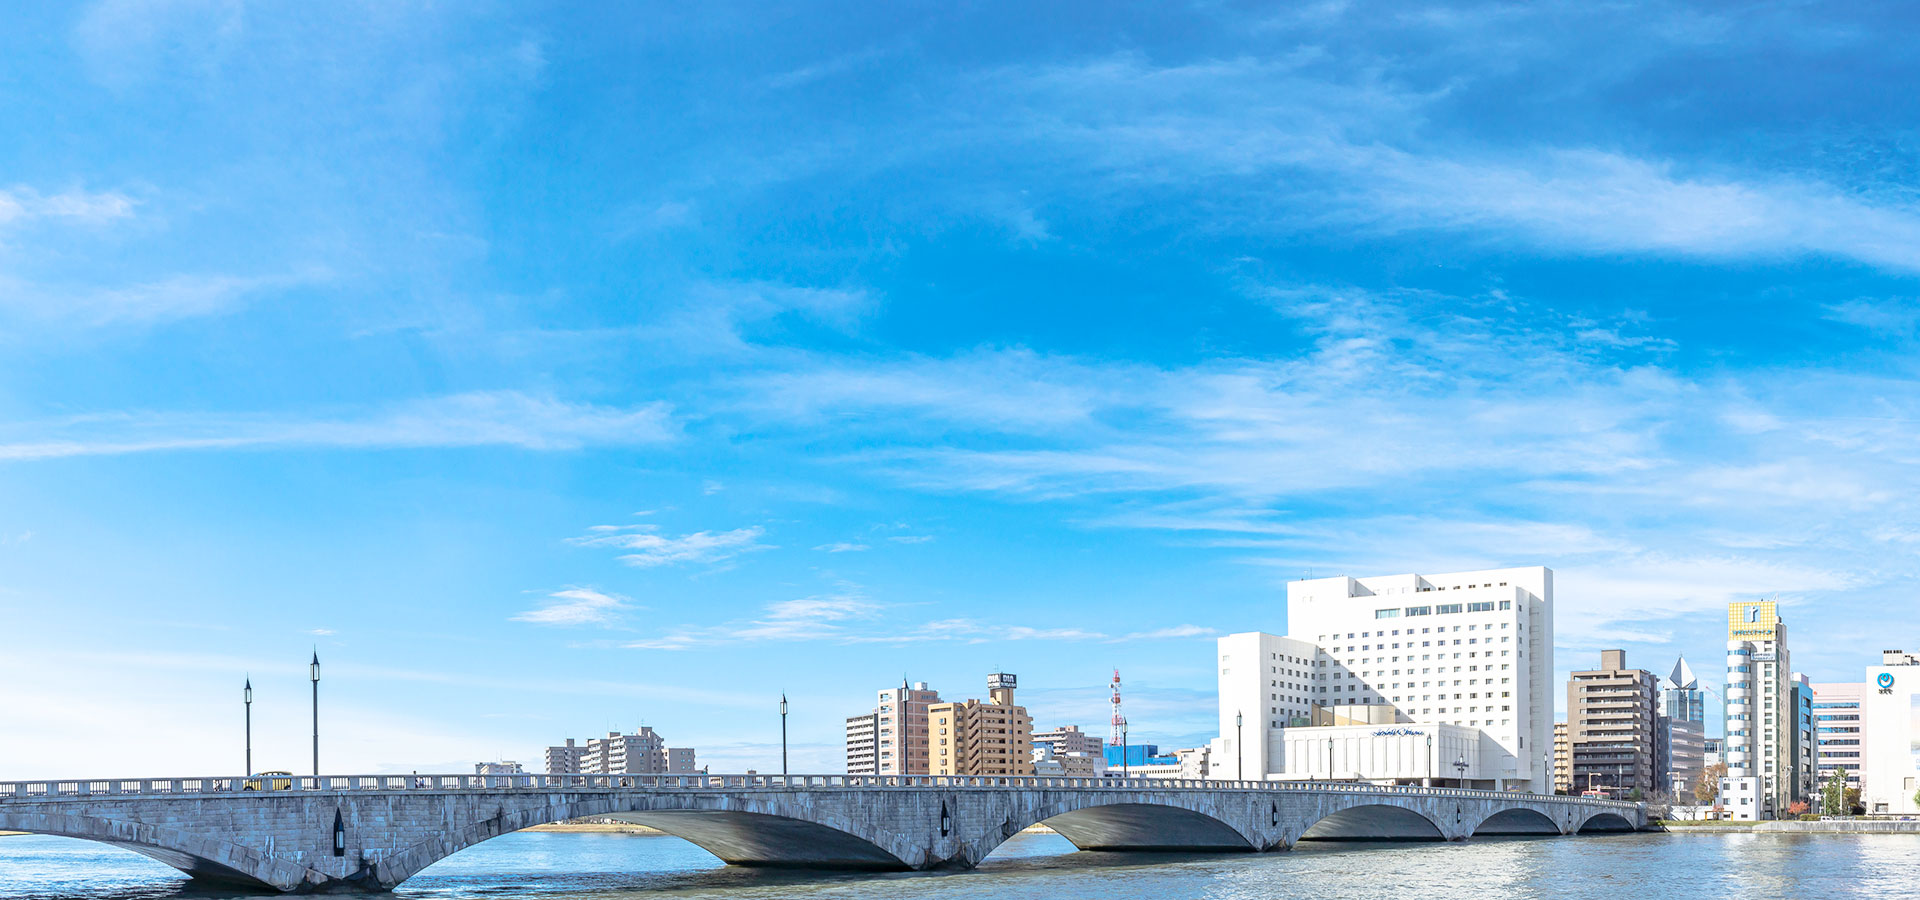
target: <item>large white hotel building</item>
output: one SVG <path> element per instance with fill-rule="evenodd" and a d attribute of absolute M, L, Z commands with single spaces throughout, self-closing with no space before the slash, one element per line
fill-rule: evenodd
<path fill-rule="evenodd" d="M 1309 579 L 1288 584 L 1286 636 L 1253 631 L 1218 639 L 1220 738 L 1214 741 L 1212 777 L 1229 779 L 1294 780 L 1352 779 L 1388 783 L 1427 783 L 1552 793 L 1552 572 L 1544 566 L 1441 574 Z"/>

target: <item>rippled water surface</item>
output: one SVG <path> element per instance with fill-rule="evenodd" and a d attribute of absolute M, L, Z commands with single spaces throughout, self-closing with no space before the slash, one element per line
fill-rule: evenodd
<path fill-rule="evenodd" d="M 1461 844 L 1307 844 L 1286 853 L 1205 856 L 1079 853 L 1057 835 L 1017 835 L 974 871 L 921 874 L 831 874 L 731 868 L 679 838 L 621 834 L 517 833 L 478 845 L 430 867 L 389 896 L 418 900 L 470 898 L 807 898 L 813 900 L 888 898 L 1069 898 L 1073 900 L 1295 899 L 1490 900 L 1494 898 L 1715 898 L 1920 898 L 1920 835 L 1631 835 L 1530 839 L 1481 839 Z M 0 836 L 0 897 L 8 900 L 198 898 L 258 896 L 193 890 L 174 870 L 133 853 L 60 837 Z"/>

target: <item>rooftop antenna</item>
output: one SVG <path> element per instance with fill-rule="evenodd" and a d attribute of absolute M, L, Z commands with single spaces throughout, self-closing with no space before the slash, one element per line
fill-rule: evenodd
<path fill-rule="evenodd" d="M 1113 673 L 1111 685 L 1111 703 L 1112 709 L 1110 739 L 1110 746 L 1120 746 L 1124 743 L 1123 731 L 1126 725 L 1126 721 L 1123 713 L 1122 704 L 1121 686 L 1122 682 L 1119 670 L 1115 668 Z"/>

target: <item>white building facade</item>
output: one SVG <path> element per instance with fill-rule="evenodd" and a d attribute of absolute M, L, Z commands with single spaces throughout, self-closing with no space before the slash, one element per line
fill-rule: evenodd
<path fill-rule="evenodd" d="M 1863 758 L 1861 708 L 1865 685 L 1858 683 L 1816 683 L 1812 685 L 1815 695 L 1813 706 L 1817 749 L 1817 786 L 1823 790 L 1837 771 L 1846 771 L 1846 787 L 1859 788 Z"/>
<path fill-rule="evenodd" d="M 1862 760 L 1860 773 L 1861 801 L 1869 814 L 1920 814 L 1920 805 L 1915 804 L 1915 793 L 1920 790 L 1920 659 L 1899 651 L 1884 651 L 1882 665 L 1867 669 L 1860 705 Z"/>
<path fill-rule="evenodd" d="M 1544 566 L 1431 575 L 1413 574 L 1360 578 L 1344 577 L 1297 581 L 1288 584 L 1287 636 L 1253 632 L 1225 636 L 1218 641 L 1220 738 L 1213 745 L 1212 778 L 1266 779 L 1335 777 L 1379 781 L 1463 783 L 1482 788 L 1552 792 L 1552 572 Z M 1321 721 L 1362 723 L 1313 726 L 1316 714 Z"/>

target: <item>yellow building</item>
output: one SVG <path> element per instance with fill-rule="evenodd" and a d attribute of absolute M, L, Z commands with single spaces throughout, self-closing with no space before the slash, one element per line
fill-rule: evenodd
<path fill-rule="evenodd" d="M 930 771 L 936 775 L 997 775 L 1020 776 L 1034 774 L 1031 752 L 1032 721 L 1025 708 L 1014 704 L 1015 675 L 1001 673 L 989 675 L 989 699 L 984 703 L 976 699 L 931 704 L 928 708 Z"/>

